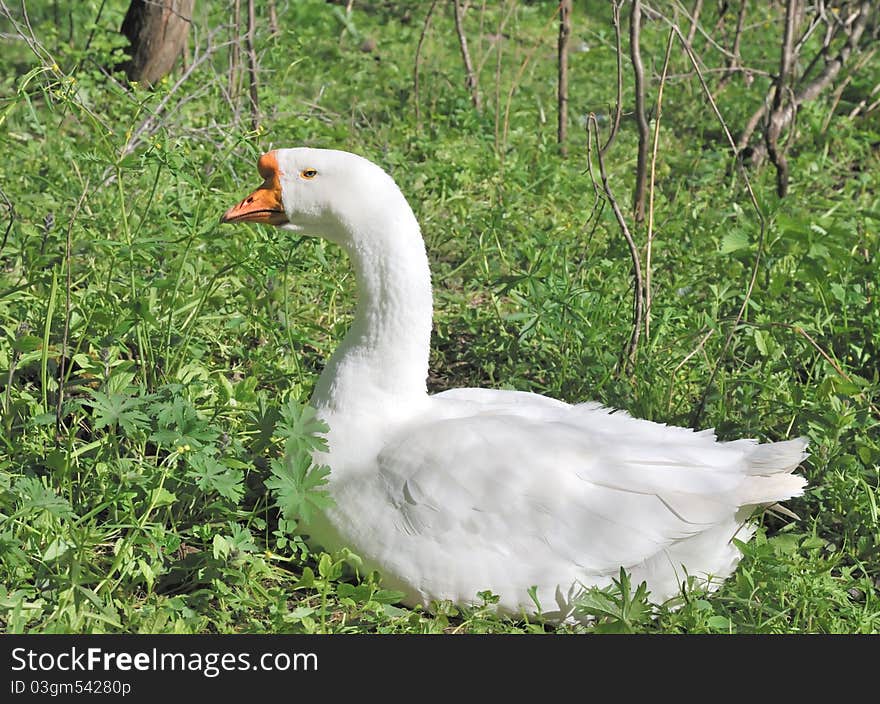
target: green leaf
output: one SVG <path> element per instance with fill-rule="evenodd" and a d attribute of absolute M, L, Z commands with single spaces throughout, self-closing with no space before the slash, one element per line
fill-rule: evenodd
<path fill-rule="evenodd" d="M 266 482 L 266 487 L 275 495 L 276 501 L 275 505 L 280 509 L 285 519 L 294 521 L 301 518 L 307 521 L 311 519 L 314 510 L 326 509 L 333 505 L 333 501 L 327 491 L 321 488 L 328 483 L 329 468 L 325 466 L 312 466 L 311 457 L 305 453 L 288 454 L 283 460 L 273 460 L 271 464 L 271 476 Z"/>
<path fill-rule="evenodd" d="M 20 353 L 30 352 L 40 348 L 42 344 L 42 339 L 39 337 L 31 335 L 23 335 L 14 340 L 12 344 L 13 349 Z"/>
<path fill-rule="evenodd" d="M 42 556 L 43 562 L 51 562 L 65 555 L 73 546 L 60 537 L 56 537 L 45 550 Z"/>
<path fill-rule="evenodd" d="M 201 453 L 197 453 L 187 456 L 187 461 L 190 467 L 186 475 L 195 479 L 198 487 L 205 492 L 215 491 L 223 497 L 236 503 L 240 501 L 244 493 L 243 480 L 242 474 L 231 469 L 212 457 Z"/>
<path fill-rule="evenodd" d="M 95 429 L 121 427 L 127 437 L 139 430 L 146 429 L 149 425 L 149 418 L 138 409 L 143 405 L 145 399 L 120 393 L 106 394 L 100 391 L 92 391 L 93 409 L 93 421 Z"/>
<path fill-rule="evenodd" d="M 726 617 L 718 615 L 714 615 L 708 618 L 707 623 L 709 627 L 715 630 L 729 632 L 733 630 L 733 624 Z"/>
<path fill-rule="evenodd" d="M 164 506 L 172 505 L 178 500 L 176 495 L 163 487 L 157 487 L 151 492 L 150 503 L 154 508 L 158 508 Z"/>
<path fill-rule="evenodd" d="M 285 444 L 288 452 L 294 448 L 311 451 L 315 450 L 326 451 L 328 447 L 326 439 L 322 436 L 330 430 L 324 421 L 318 418 L 316 410 L 310 406 L 298 403 L 291 397 L 281 409 L 282 422 L 278 424 L 279 433 L 286 440 Z"/>
<path fill-rule="evenodd" d="M 767 356 L 768 352 L 768 349 L 766 337 L 766 333 L 756 328 L 753 332 L 753 336 L 757 347 L 759 351 L 763 356 Z"/>
<path fill-rule="evenodd" d="M 749 242 L 748 237 L 746 233 L 740 230 L 731 230 L 722 236 L 720 251 L 721 254 L 727 254 L 749 247 Z"/>
<path fill-rule="evenodd" d="M 230 543 L 222 536 L 216 533 L 213 538 L 212 546 L 213 558 L 220 560 L 226 560 L 229 556 L 231 549 Z"/>
<path fill-rule="evenodd" d="M 293 586 L 294 589 L 308 589 L 313 587 L 315 583 L 315 576 L 313 570 L 309 567 L 305 567 L 300 578 Z"/>

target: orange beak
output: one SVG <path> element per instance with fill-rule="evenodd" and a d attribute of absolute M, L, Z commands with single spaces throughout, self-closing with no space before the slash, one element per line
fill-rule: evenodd
<path fill-rule="evenodd" d="M 226 211 L 220 220 L 221 223 L 236 222 L 252 222 L 265 223 L 278 226 L 287 223 L 288 219 L 283 206 L 282 200 L 279 168 L 275 152 L 271 151 L 261 156 L 258 162 L 258 170 L 264 181 L 262 185 L 238 204 Z"/>

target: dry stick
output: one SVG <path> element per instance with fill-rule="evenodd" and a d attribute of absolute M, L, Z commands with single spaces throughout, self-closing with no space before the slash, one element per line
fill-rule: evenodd
<path fill-rule="evenodd" d="M 494 143 L 495 153 L 499 154 L 499 132 L 501 109 L 501 87 L 502 57 L 503 45 L 501 39 L 502 29 L 502 25 L 506 18 L 504 18 L 499 24 L 497 35 L 496 44 L 495 88 L 494 93 Z M 515 0 L 512 1 L 511 8 L 515 5 Z"/>
<path fill-rule="evenodd" d="M 45 68 L 54 67 L 58 65 L 54 57 L 36 37 L 31 26 L 27 12 L 26 6 L 23 2 L 21 15 L 24 20 L 24 24 L 27 28 L 27 33 L 6 4 L 4 0 L 0 0 L 0 11 L 10 23 L 20 37 L 26 42 L 28 46 Z M 59 72 L 56 70 L 52 72 L 58 75 Z"/>
<path fill-rule="evenodd" d="M 716 98 L 735 74 L 741 70 L 741 39 L 743 31 L 744 20 L 747 7 L 747 0 L 740 0 L 740 4 L 739 9 L 733 44 L 731 50 L 732 55 L 729 59 L 725 71 L 716 88 L 715 93 Z"/>
<path fill-rule="evenodd" d="M 784 104 L 784 95 L 791 81 L 791 75 L 794 62 L 796 58 L 793 52 L 793 44 L 798 12 L 798 0 L 787 0 L 786 7 L 784 35 L 782 44 L 779 73 L 776 79 L 768 125 L 765 135 L 765 144 L 770 158 L 776 169 L 777 196 L 782 199 L 787 194 L 789 177 L 789 169 L 787 159 L 783 150 L 779 148 L 778 140 L 784 125 L 782 116 Z"/>
<path fill-rule="evenodd" d="M 499 153 L 500 147 L 501 100 L 501 75 L 502 71 L 503 33 L 505 25 L 515 10 L 517 0 L 510 0 L 507 12 L 499 22 L 496 33 L 497 39 L 495 43 L 496 47 L 495 83 L 494 100 L 495 109 L 494 126 L 494 145 L 496 153 Z M 484 58 L 488 57 L 489 52 L 487 52 Z"/>
<path fill-rule="evenodd" d="M 489 58 L 492 52 L 492 49 L 496 46 L 500 47 L 502 43 L 504 29 L 508 21 L 516 7 L 516 0 L 509 0 L 506 4 L 507 10 L 500 20 L 496 32 L 496 40 L 490 48 L 482 54 L 475 71 L 478 78 L 481 76 L 483 69 Z M 481 13 L 481 24 L 483 20 Z"/>
<path fill-rule="evenodd" d="M 650 340 L 650 328 L 652 297 L 652 248 L 654 232 L 654 205 L 656 162 L 658 152 L 663 90 L 665 85 L 674 37 L 674 33 L 670 30 L 668 38 L 665 56 L 658 91 L 655 118 L 652 153 L 650 168 L 650 179 L 646 253 L 645 276 L 645 335 L 646 341 Z"/>
<path fill-rule="evenodd" d="M 797 325 L 791 325 L 783 323 L 775 323 L 778 325 L 791 329 L 796 333 L 804 337 L 833 367 L 838 374 L 849 382 L 854 383 L 851 376 L 846 373 L 836 361 L 801 327 Z M 865 401 L 877 417 L 880 418 L 880 409 L 866 398 L 861 391 L 856 397 Z"/>
<path fill-rule="evenodd" d="M 346 33 L 348 26 L 347 22 L 350 21 L 354 0 L 347 0 L 345 11 L 346 23 L 343 23 L 343 27 L 340 34 L 339 38 L 339 42 L 341 43 Z"/>
<path fill-rule="evenodd" d="M 566 143 L 567 127 L 568 92 L 568 43 L 571 32 L 571 22 L 572 0 L 560 0 L 560 14 L 558 44 L 558 88 L 557 92 L 558 112 L 557 140 L 560 148 L 560 152 L 563 157 L 567 156 L 567 147 Z"/>
<path fill-rule="evenodd" d="M 269 0 L 268 5 L 269 23 L 271 35 L 274 36 L 279 34 L 279 28 L 277 15 L 275 1 L 273 0 Z"/>
<path fill-rule="evenodd" d="M 820 134 L 825 134 L 827 131 L 833 118 L 839 104 L 842 98 L 843 93 L 847 87 L 853 80 L 853 75 L 848 75 L 835 90 L 831 98 L 831 107 L 829 109 L 820 129 Z"/>
<path fill-rule="evenodd" d="M 707 46 L 712 48 L 729 59 L 733 56 L 731 52 L 719 43 L 698 23 L 692 25 L 692 29 L 695 25 L 697 31 L 703 38 L 706 42 Z M 677 18 L 671 19 L 647 3 L 644 7 L 644 12 L 649 19 L 661 19 L 670 26 L 677 24 Z M 673 10 L 679 9 L 685 16 L 690 18 L 691 14 L 687 10 L 680 2 L 674 2 L 672 5 Z"/>
<path fill-rule="evenodd" d="M 257 58 L 254 46 L 254 39 L 256 19 L 255 14 L 254 0 L 248 0 L 248 23 L 246 41 L 248 60 L 249 86 L 249 90 L 252 118 L 252 129 L 256 132 L 259 128 L 260 118 L 258 92 L 258 71 Z"/>
<path fill-rule="evenodd" d="M 710 329 L 701 339 L 695 348 L 684 357 L 674 369 L 670 376 L 670 383 L 667 401 L 667 411 L 671 410 L 672 396 L 675 376 L 680 369 L 694 356 L 703 349 L 704 345 L 712 334 L 714 334 L 714 329 Z"/>
<path fill-rule="evenodd" d="M 683 46 L 696 72 L 702 88 L 725 134 L 745 183 L 746 190 L 759 221 L 759 236 L 756 255 L 744 299 L 735 320 L 728 333 L 718 359 L 712 371 L 699 403 L 691 418 L 691 425 L 696 426 L 704 409 L 707 398 L 721 364 L 726 354 L 751 298 L 758 272 L 766 234 L 766 222 L 741 159 L 735 158 L 739 155 L 737 145 L 713 98 L 693 51 L 676 25 L 672 25 L 673 30 Z"/>
<path fill-rule="evenodd" d="M 852 119 L 863 112 L 870 112 L 871 108 L 866 108 L 869 99 L 873 98 L 880 90 L 880 83 L 877 83 L 866 98 L 862 99 L 852 110 L 848 115 L 849 119 Z"/>
<path fill-rule="evenodd" d="M 455 25 L 466 73 L 466 84 L 470 93 L 475 109 L 479 112 L 481 109 L 481 104 L 477 80 L 473 67 L 467 44 L 467 40 L 463 28 L 463 19 L 464 9 L 459 0 L 454 0 L 454 7 Z"/>
<path fill-rule="evenodd" d="M 422 47 L 427 33 L 429 29 L 431 20 L 438 0 L 433 1 L 426 15 L 416 49 L 414 61 L 413 78 L 413 90 L 415 106 L 416 128 L 417 132 L 421 131 L 420 96 L 419 87 L 419 70 Z"/>
<path fill-rule="evenodd" d="M 794 49 L 796 55 L 799 55 L 804 46 L 820 23 L 824 22 L 826 25 L 826 36 L 823 43 L 822 50 L 825 52 L 830 45 L 833 34 L 840 26 L 833 27 L 831 22 L 826 12 L 826 8 L 824 2 L 820 0 L 816 6 L 813 18 L 805 31 L 798 40 Z M 813 60 L 815 62 L 822 53 L 821 51 Z M 804 75 L 810 73 L 808 68 Z"/>
<path fill-rule="evenodd" d="M 584 225 L 584 231 L 592 224 L 592 229 L 588 232 L 587 240 L 590 241 L 600 221 L 606 201 L 601 194 L 598 183 L 593 170 L 592 161 L 592 148 L 590 140 L 589 130 L 588 129 L 587 150 L 587 165 L 591 183 L 594 191 L 594 201 L 589 215 Z"/>
<path fill-rule="evenodd" d="M 853 81 L 853 76 L 872 60 L 877 51 L 877 48 L 872 48 L 857 62 L 850 73 L 836 90 L 833 96 L 832 105 L 823 123 L 821 130 L 822 133 L 826 132 L 842 97 L 844 90 Z M 850 113 L 850 117 L 859 109 L 857 108 Z M 866 99 L 859 104 L 863 105 L 867 103 Z"/>
<path fill-rule="evenodd" d="M 630 52 L 633 69 L 635 89 L 635 114 L 639 135 L 636 180 L 633 198 L 633 210 L 635 223 L 640 223 L 644 221 L 649 137 L 649 127 L 646 115 L 645 100 L 645 85 L 644 68 L 639 47 L 642 10 L 640 0 L 633 0 L 630 18 Z"/>
<path fill-rule="evenodd" d="M 238 76 L 240 60 L 240 0 L 234 0 L 232 12 L 232 33 L 229 57 L 229 73 L 228 92 L 231 100 L 234 100 L 238 92 Z"/>
<path fill-rule="evenodd" d="M 592 125 L 601 180 L 606 197 L 610 204 L 614 213 L 621 231 L 629 247 L 633 266 L 634 288 L 633 316 L 632 329 L 626 352 L 626 361 L 623 365 L 624 373 L 629 376 L 634 366 L 642 324 L 643 306 L 643 284 L 639 252 L 621 211 L 615 198 L 610 188 L 599 141 L 599 129 L 595 114 L 590 113 L 588 120 L 588 147 L 590 126 Z M 588 160 L 592 156 L 588 152 Z"/>
<path fill-rule="evenodd" d="M 731 51 L 734 56 L 731 60 L 729 68 L 734 68 L 738 66 L 741 60 L 741 41 L 747 5 L 746 0 L 741 0 L 737 20 L 733 45 Z"/>
<path fill-rule="evenodd" d="M 702 10 L 703 0 L 695 0 L 694 8 L 691 14 L 691 26 L 687 37 L 688 44 L 692 44 L 696 34 L 699 24 L 699 18 Z"/>
<path fill-rule="evenodd" d="M 71 300 L 72 278 L 71 266 L 72 252 L 72 229 L 75 221 L 88 193 L 89 181 L 87 180 L 82 193 L 75 207 L 68 224 L 66 235 L 65 265 L 66 269 L 65 312 L 59 379 L 59 387 L 56 408 L 56 433 L 60 434 L 62 408 L 64 397 L 65 374 L 69 335 L 71 312 Z"/>
<path fill-rule="evenodd" d="M 616 1 L 612 3 L 612 20 L 615 32 L 616 45 L 617 71 L 617 88 L 615 112 L 610 132 L 604 146 L 602 148 L 603 155 L 608 151 L 614 140 L 618 132 L 621 123 L 622 111 L 623 76 L 622 63 L 623 57 L 622 52 L 620 22 L 620 9 L 624 0 Z"/>
<path fill-rule="evenodd" d="M 16 215 L 14 209 L 14 205 L 3 190 L 0 187 L 0 198 L 1 196 L 8 211 L 9 217 L 9 221 L 6 227 L 2 241 L 0 244 L 0 255 L 7 244 L 8 238 L 14 223 Z"/>

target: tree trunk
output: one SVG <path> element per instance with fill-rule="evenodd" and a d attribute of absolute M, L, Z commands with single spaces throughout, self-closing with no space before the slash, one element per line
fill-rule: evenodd
<path fill-rule="evenodd" d="M 169 73 L 184 48 L 191 22 L 194 0 L 132 0 L 122 24 L 121 31 L 131 42 L 131 58 L 122 67 L 130 80 L 152 85 Z"/>

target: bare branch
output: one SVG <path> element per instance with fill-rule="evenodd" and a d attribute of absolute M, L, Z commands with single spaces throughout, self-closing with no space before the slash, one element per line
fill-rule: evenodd
<path fill-rule="evenodd" d="M 434 0 L 428 10 L 428 14 L 425 15 L 425 21 L 422 27 L 422 32 L 419 36 L 419 42 L 416 46 L 416 56 L 413 65 L 413 98 L 416 108 L 416 131 L 421 131 L 422 127 L 422 118 L 419 94 L 419 65 L 422 55 L 422 46 L 425 42 L 425 38 L 431 25 L 431 18 L 434 14 L 434 8 L 437 7 L 437 0 Z"/>
<path fill-rule="evenodd" d="M 695 0 L 694 8 L 691 14 L 691 26 L 688 34 L 687 41 L 689 45 L 692 45 L 699 26 L 699 20 L 703 4 L 703 0 Z"/>
<path fill-rule="evenodd" d="M 612 4 L 612 20 L 615 32 L 616 46 L 616 63 L 617 87 L 615 111 L 614 117 L 609 135 L 602 149 L 603 155 L 608 151 L 616 136 L 621 122 L 622 112 L 623 73 L 622 66 L 623 55 L 622 50 L 620 22 L 620 10 L 624 0 L 615 0 Z"/>
<path fill-rule="evenodd" d="M 747 0 L 740 0 L 739 8 L 733 43 L 731 50 L 732 56 L 728 58 L 726 69 L 716 88 L 715 95 L 717 96 L 736 73 L 741 71 L 741 52 L 740 48 L 747 5 Z"/>
<path fill-rule="evenodd" d="M 68 350 L 71 313 L 71 300 L 72 278 L 71 264 L 72 254 L 72 229 L 88 193 L 89 183 L 87 179 L 82 193 L 75 207 L 67 226 L 65 252 L 66 281 L 65 296 L 65 313 L 60 362 L 57 400 L 56 405 L 56 431 L 60 433 L 62 409 L 66 379 L 65 374 Z"/>
<path fill-rule="evenodd" d="M 652 300 L 652 248 L 654 233 L 654 205 L 656 162 L 659 145 L 659 134 L 662 110 L 662 103 L 663 91 L 666 80 L 674 36 L 674 32 L 670 30 L 668 38 L 665 56 L 658 91 L 653 139 L 653 145 L 650 172 L 650 179 L 645 274 L 645 334 L 646 340 L 650 339 L 650 324 Z"/>
<path fill-rule="evenodd" d="M 759 231 L 756 254 L 750 278 L 742 304 L 726 338 L 721 352 L 712 371 L 699 403 L 691 417 L 691 427 L 697 426 L 702 415 L 708 395 L 721 364 L 726 355 L 734 336 L 751 298 L 759 269 L 766 233 L 766 221 L 759 205 L 747 173 L 738 155 L 738 147 L 709 89 L 690 44 L 685 39 L 677 25 L 673 24 L 672 27 L 684 48 L 696 72 L 705 95 L 711 106 L 715 115 L 719 122 L 731 148 L 759 223 Z"/>
<path fill-rule="evenodd" d="M 275 36 L 279 34 L 279 27 L 276 8 L 275 0 L 269 0 L 268 5 L 269 24 L 271 35 Z"/>
<path fill-rule="evenodd" d="M 143 141 L 158 130 L 161 125 L 161 119 L 165 114 L 172 99 L 180 89 L 200 66 L 209 60 L 217 50 L 232 43 L 226 42 L 218 44 L 212 44 L 212 37 L 221 30 L 215 29 L 209 34 L 207 47 L 204 51 L 194 58 L 192 63 L 186 71 L 182 73 L 178 79 L 163 97 L 152 112 L 132 133 L 121 153 L 120 157 L 126 156 L 134 151 Z M 106 185 L 106 178 L 102 185 Z"/>
<path fill-rule="evenodd" d="M 413 88 L 415 108 L 416 126 L 417 131 L 421 131 L 420 97 L 419 86 L 419 72 L 421 52 L 424 41 L 430 26 L 431 20 L 438 0 L 433 0 L 426 15 L 415 53 L 413 75 Z"/>
<path fill-rule="evenodd" d="M 873 3 L 869 0 L 864 0 L 860 4 L 858 13 L 848 33 L 847 41 L 834 58 L 826 63 L 820 74 L 812 81 L 801 89 L 797 94 L 797 104 L 799 105 L 815 98 L 822 92 L 835 80 L 841 69 L 857 46 L 865 29 L 873 8 Z"/>
<path fill-rule="evenodd" d="M 2 241 L 0 244 L 0 254 L 4 248 L 5 249 L 8 239 L 10 233 L 16 217 L 14 205 L 3 190 L 0 187 L 0 198 L 1 196 L 8 211 L 9 221 L 7 224 Z"/>
<path fill-rule="evenodd" d="M 631 333 L 626 352 L 626 361 L 622 364 L 625 375 L 629 375 L 634 367 L 642 324 L 643 306 L 643 284 L 639 252 L 623 215 L 610 187 L 599 141 L 599 129 L 595 114 L 590 113 L 587 124 L 588 136 L 588 159 L 591 159 L 590 131 L 594 137 L 600 174 L 605 195 L 612 208 L 620 229 L 629 247 L 633 268 L 634 287 L 633 318 Z"/>
<path fill-rule="evenodd" d="M 558 45 L 558 89 L 557 93 L 558 113 L 557 139 L 562 156 L 567 156 L 566 136 L 567 132 L 568 90 L 568 43 L 571 32 L 571 22 L 572 0 L 560 0 L 560 15 Z"/>
<path fill-rule="evenodd" d="M 645 197 L 647 177 L 647 167 L 649 138 L 649 127 L 646 115 L 644 66 L 642 62 L 640 48 L 640 35 L 642 11 L 640 0 L 633 0 L 630 18 L 630 52 L 633 69 L 635 89 L 635 115 L 639 136 L 636 181 L 633 198 L 633 206 L 634 218 L 637 223 L 643 222 L 645 217 Z"/>
<path fill-rule="evenodd" d="M 481 103 L 476 75 L 474 71 L 463 27 L 463 16 L 466 8 L 462 6 L 461 0 L 453 0 L 456 32 L 459 40 L 459 44 L 466 72 L 466 84 L 470 93 L 472 101 L 476 110 L 481 111 Z"/>
<path fill-rule="evenodd" d="M 228 94 L 233 101 L 238 93 L 239 79 L 240 53 L 240 17 L 241 13 L 240 0 L 233 0 L 232 13 L 231 36 L 231 42 L 229 54 Z"/>
<path fill-rule="evenodd" d="M 248 62 L 249 84 L 249 91 L 252 119 L 252 129 L 257 132 L 260 122 L 260 116 L 258 90 L 258 65 L 254 41 L 256 19 L 255 12 L 254 0 L 248 0 L 248 23 L 246 39 L 246 43 Z"/>

